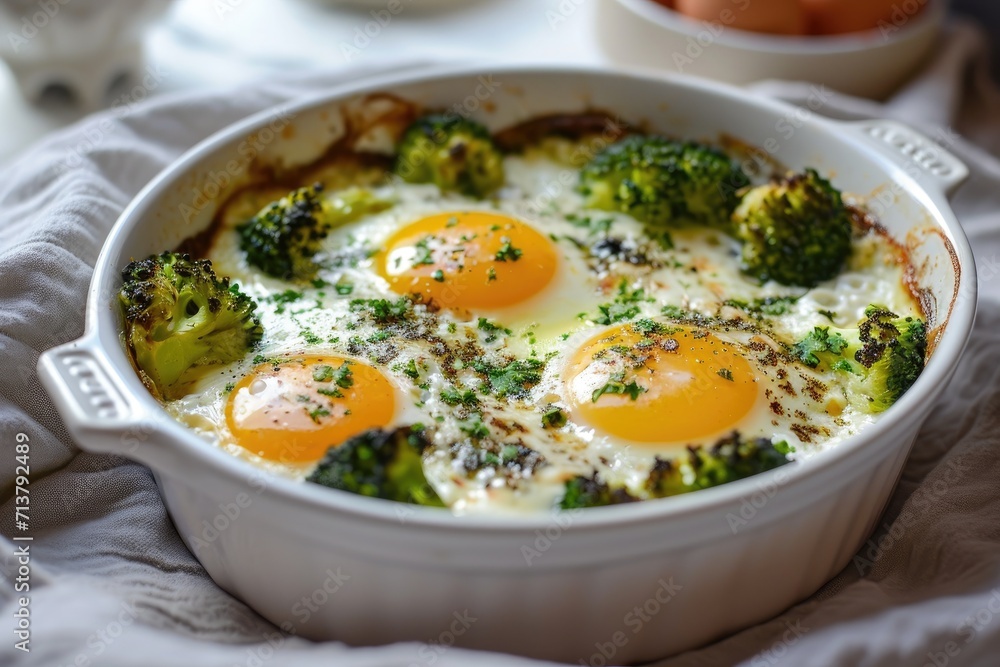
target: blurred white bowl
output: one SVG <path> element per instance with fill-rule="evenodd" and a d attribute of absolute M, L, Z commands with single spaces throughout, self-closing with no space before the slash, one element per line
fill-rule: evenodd
<path fill-rule="evenodd" d="M 900 2 L 894 20 L 875 30 L 836 36 L 783 36 L 754 33 L 727 27 L 721 21 L 707 22 L 688 18 L 651 0 L 603 0 L 598 3 L 597 28 L 600 44 L 610 58 L 623 65 L 663 69 L 740 84 L 766 79 L 802 80 L 823 84 L 844 93 L 878 99 L 886 97 L 918 68 L 933 46 L 946 12 L 945 0 L 908 0 Z M 928 5 L 917 14 L 912 9 L 922 4 Z"/>
<path fill-rule="evenodd" d="M 402 0 L 398 3 L 392 3 L 388 0 L 312 0 L 317 3 L 335 6 L 348 6 L 357 9 L 370 9 L 374 10 L 387 9 L 394 14 L 399 13 L 391 10 L 390 4 L 401 8 L 421 10 L 424 9 L 435 9 L 449 5 L 459 6 L 461 2 L 454 0 Z"/>

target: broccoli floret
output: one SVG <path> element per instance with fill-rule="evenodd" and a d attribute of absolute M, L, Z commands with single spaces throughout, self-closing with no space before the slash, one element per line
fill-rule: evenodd
<path fill-rule="evenodd" d="M 809 367 L 842 372 L 847 374 L 847 396 L 850 402 L 858 408 L 871 413 L 882 412 L 898 400 L 912 385 L 923 370 L 927 348 L 926 324 L 919 318 L 901 317 L 882 306 L 872 305 L 865 310 L 865 317 L 855 330 L 834 330 L 829 327 L 817 327 L 791 348 L 792 355 Z"/>
<path fill-rule="evenodd" d="M 403 427 L 388 431 L 373 429 L 353 437 L 342 444 L 332 446 L 306 481 L 332 488 L 366 496 L 413 504 L 440 507 L 445 505 L 428 482 L 423 471 L 422 454 L 429 445 L 420 428 Z"/>
<path fill-rule="evenodd" d="M 560 509 L 567 510 L 603 506 L 635 502 L 640 499 L 630 494 L 624 487 L 612 487 L 600 479 L 596 471 L 590 476 L 577 476 L 566 482 L 564 494 L 560 502 Z"/>
<path fill-rule="evenodd" d="M 742 242 L 742 268 L 744 272 L 763 281 L 773 280 L 783 284 L 811 287 L 838 274 L 850 254 L 852 229 L 851 217 L 839 191 L 812 169 L 807 169 L 805 173 L 792 175 L 747 191 L 733 216 L 736 238 Z"/>
<path fill-rule="evenodd" d="M 418 118 L 405 132 L 397 150 L 395 172 L 410 183 L 433 183 L 441 189 L 483 199 L 502 185 L 505 179 L 503 157 L 487 129 L 479 123 L 455 115 L 433 114 Z"/>
<path fill-rule="evenodd" d="M 579 190 L 584 195 L 586 205 L 596 209 L 625 212 L 640 221 L 653 225 L 704 224 L 729 230 L 731 214 L 739 203 L 738 191 L 750 184 L 748 178 L 732 160 L 719 150 L 693 142 L 679 142 L 656 136 L 632 136 L 612 145 L 600 153 L 581 170 Z"/>
<path fill-rule="evenodd" d="M 162 398 L 169 400 L 181 397 L 191 369 L 208 365 L 229 363 L 243 358 L 261 339 L 264 330 L 254 313 L 257 303 L 224 278 L 218 278 L 209 260 L 195 260 L 185 254 L 166 252 L 129 263 L 122 272 L 123 284 L 119 293 L 119 301 L 123 309 L 126 341 L 144 380 Z"/>
<path fill-rule="evenodd" d="M 788 453 L 792 450 L 785 441 L 773 444 L 769 438 L 743 439 L 737 431 L 721 439 L 710 448 L 690 447 L 686 456 L 671 460 L 657 458 L 646 481 L 645 488 L 651 497 L 662 498 L 721 485 L 758 474 L 789 463 Z"/>
<path fill-rule="evenodd" d="M 690 446 L 685 456 L 669 460 L 657 457 L 641 490 L 633 492 L 621 485 L 610 485 L 602 480 L 596 471 L 590 476 L 576 476 L 565 483 L 565 491 L 559 507 L 564 510 L 620 504 L 644 499 L 663 498 L 717 486 L 748 477 L 782 466 L 790 462 L 788 455 L 793 449 L 784 441 L 774 444 L 767 438 L 744 440 L 738 432 L 733 432 L 709 448 Z"/>
<path fill-rule="evenodd" d="M 389 208 L 391 203 L 378 197 L 368 190 L 349 189 L 327 199 L 322 196 L 322 186 L 317 184 L 311 187 L 295 190 L 285 197 L 268 205 L 252 219 L 237 228 L 240 239 L 240 248 L 245 253 L 248 263 L 271 276 L 287 280 L 308 280 L 314 277 L 318 268 L 314 259 L 320 248 L 322 240 L 335 228 Z"/>

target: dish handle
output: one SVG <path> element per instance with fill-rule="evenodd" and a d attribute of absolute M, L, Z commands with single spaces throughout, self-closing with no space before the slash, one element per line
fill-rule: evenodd
<path fill-rule="evenodd" d="M 138 461 L 154 469 L 163 469 L 173 462 L 172 448 L 157 445 L 157 433 L 163 431 L 170 421 L 166 415 L 152 413 L 139 403 L 131 391 L 116 380 L 109 361 L 95 338 L 86 337 L 48 350 L 40 356 L 38 364 L 39 378 L 53 400 L 69 432 L 82 448 L 89 452 L 121 455 Z"/>
<path fill-rule="evenodd" d="M 905 124 L 895 121 L 883 119 L 841 123 L 843 127 L 888 158 L 914 178 L 939 191 L 947 198 L 969 177 L 969 171 L 965 164 L 936 142 Z"/>

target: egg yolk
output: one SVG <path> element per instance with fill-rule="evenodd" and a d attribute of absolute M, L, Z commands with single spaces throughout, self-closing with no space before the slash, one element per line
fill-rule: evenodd
<path fill-rule="evenodd" d="M 641 443 L 687 442 L 731 430 L 752 409 L 758 398 L 758 390 L 750 363 L 714 334 L 702 330 L 666 325 L 640 328 L 636 325 L 627 325 L 611 330 L 588 342 L 571 358 L 565 379 L 574 418 L 606 434 Z"/>
<path fill-rule="evenodd" d="M 366 430 L 385 426 L 392 421 L 395 410 L 394 393 L 389 381 L 375 368 L 359 361 L 331 356 L 310 356 L 258 366 L 235 386 L 226 405 L 227 423 L 237 443 L 251 452 L 266 459 L 287 463 L 304 463 L 320 459 L 330 447 Z"/>
<path fill-rule="evenodd" d="M 442 308 L 499 309 L 524 302 L 544 289 L 556 274 L 557 256 L 552 243 L 544 236 L 526 224 L 504 215 L 477 211 L 442 213 L 427 217 L 406 226 L 389 238 L 377 258 L 377 269 L 395 292 L 403 294 L 416 293 L 431 298 Z"/>

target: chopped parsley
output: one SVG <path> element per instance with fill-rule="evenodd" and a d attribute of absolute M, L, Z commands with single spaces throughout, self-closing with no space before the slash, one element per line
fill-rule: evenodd
<path fill-rule="evenodd" d="M 785 314 L 798 301 L 799 297 L 787 296 L 773 297 L 758 298 L 748 301 L 732 299 L 725 301 L 725 305 L 743 310 L 749 313 L 770 316 L 779 316 Z"/>
<path fill-rule="evenodd" d="M 345 389 L 349 388 L 353 386 L 353 374 L 350 368 L 351 361 L 344 361 L 337 369 L 329 365 L 320 365 L 313 368 L 313 377 L 314 381 L 324 383 L 333 382 L 338 386 Z"/>
<path fill-rule="evenodd" d="M 854 374 L 858 374 L 851 362 L 846 359 L 840 359 L 834 363 L 831 367 L 834 371 L 846 372 Z"/>
<path fill-rule="evenodd" d="M 437 269 L 432 273 L 432 277 L 435 281 L 440 282 L 445 282 L 445 277 L 443 272 L 441 269 Z"/>
<path fill-rule="evenodd" d="M 332 398 L 343 398 L 344 394 L 338 389 L 332 389 L 323 387 L 316 390 L 318 394 Z"/>
<path fill-rule="evenodd" d="M 458 422 L 459 429 L 472 438 L 477 440 L 485 438 L 489 436 L 490 432 L 487 426 L 482 421 L 480 414 L 474 414 L 469 419 Z"/>
<path fill-rule="evenodd" d="M 334 370 L 332 366 L 328 365 L 321 365 L 313 368 L 313 380 L 319 382 L 330 382 L 333 378 Z"/>
<path fill-rule="evenodd" d="M 618 295 L 612 303 L 598 306 L 599 313 L 594 320 L 597 325 L 608 325 L 631 319 L 638 315 L 641 311 L 638 304 L 646 299 L 644 288 L 631 289 L 626 279 L 622 279 L 618 288 Z"/>
<path fill-rule="evenodd" d="M 383 299 L 355 299 L 350 302 L 350 312 L 367 312 L 375 322 L 382 324 L 399 322 L 403 320 L 410 314 L 412 303 L 409 298 L 404 296 L 394 301 Z"/>
<path fill-rule="evenodd" d="M 392 368 L 392 370 L 399 372 L 415 380 L 419 378 L 420 373 L 415 360 L 411 359 L 405 364 L 395 364 Z"/>
<path fill-rule="evenodd" d="M 441 392 L 441 400 L 448 405 L 453 406 L 461 405 L 472 406 L 478 404 L 479 400 L 477 394 L 471 388 L 460 389 L 453 387 L 449 387 Z"/>
<path fill-rule="evenodd" d="M 321 418 L 330 415 L 330 411 L 326 408 L 321 406 L 317 406 L 311 410 L 307 410 L 308 415 L 315 423 L 319 423 Z"/>
<path fill-rule="evenodd" d="M 284 313 L 288 304 L 296 302 L 303 298 L 303 293 L 289 289 L 280 293 L 274 294 L 269 297 L 269 300 L 273 303 L 278 305 L 275 311 L 278 315 Z"/>
<path fill-rule="evenodd" d="M 566 425 L 567 421 L 565 413 L 558 406 L 550 406 L 542 415 L 541 421 L 544 428 L 560 428 Z"/>
<path fill-rule="evenodd" d="M 523 255 L 523 250 L 513 247 L 508 236 L 501 239 L 502 243 L 501 248 L 495 254 L 495 259 L 498 261 L 518 261 Z"/>
<path fill-rule="evenodd" d="M 512 331 L 509 329 L 491 322 L 487 318 L 481 317 L 478 320 L 477 328 L 487 333 L 485 340 L 486 343 L 491 343 L 496 341 L 500 335 L 511 335 Z"/>
<path fill-rule="evenodd" d="M 775 450 L 779 453 L 786 456 L 796 451 L 795 447 L 791 445 L 786 441 L 782 440 L 772 445 Z"/>
<path fill-rule="evenodd" d="M 503 461 L 510 461 L 521 455 L 521 448 L 513 444 L 505 444 L 501 451 L 500 456 Z"/>
<path fill-rule="evenodd" d="M 592 395 L 592 402 L 596 403 L 604 394 L 619 395 L 628 395 L 634 402 L 643 393 L 647 391 L 647 389 L 639 385 L 633 380 L 628 383 L 624 383 L 624 372 L 618 372 L 611 375 L 608 382 L 603 386 L 595 390 Z"/>
<path fill-rule="evenodd" d="M 334 287 L 338 295 L 345 296 L 349 295 L 353 293 L 354 285 L 351 283 L 342 282 L 338 282 Z"/>
<path fill-rule="evenodd" d="M 599 315 L 595 318 L 595 322 L 600 325 L 608 325 L 630 319 L 636 316 L 640 313 L 640 307 L 633 305 L 616 302 L 609 304 L 598 305 Z"/>
<path fill-rule="evenodd" d="M 805 338 L 793 346 L 791 352 L 794 357 L 809 367 L 814 368 L 818 366 L 821 360 L 817 355 L 823 353 L 829 353 L 839 356 L 848 345 L 847 341 L 838 333 L 830 333 L 829 327 L 816 327 Z"/>
<path fill-rule="evenodd" d="M 334 382 L 341 388 L 350 388 L 354 385 L 353 374 L 349 367 L 352 362 L 346 361 L 334 372 L 333 378 Z"/>
<path fill-rule="evenodd" d="M 597 218 L 590 216 L 583 216 L 572 213 L 566 215 L 565 218 L 568 222 L 577 227 L 583 228 L 588 230 L 590 234 L 599 234 L 603 235 L 607 234 L 614 222 L 614 219 L 610 217 L 601 217 Z"/>
<path fill-rule="evenodd" d="M 727 368 L 724 368 L 717 371 L 717 374 L 724 379 L 734 383 L 734 378 L 731 370 Z"/>
<path fill-rule="evenodd" d="M 429 246 L 430 241 L 434 239 L 434 236 L 428 235 L 420 239 L 415 245 L 417 251 L 413 261 L 413 265 L 433 265 L 435 262 L 432 252 Z"/>
<path fill-rule="evenodd" d="M 694 315 L 692 312 L 675 305 L 667 305 L 661 308 L 661 313 L 667 317 L 673 319 L 691 319 Z"/>
<path fill-rule="evenodd" d="M 643 318 L 632 323 L 631 328 L 637 333 L 648 336 L 667 332 L 667 326 L 649 319 Z"/>
<path fill-rule="evenodd" d="M 473 364 L 473 369 L 486 377 L 491 391 L 500 398 L 508 396 L 521 397 L 525 395 L 528 389 L 538 383 L 541 379 L 541 370 L 545 363 L 537 359 L 512 360 L 504 366 L 497 366 L 478 359 Z"/>
<path fill-rule="evenodd" d="M 270 296 L 270 300 L 274 303 L 285 304 L 297 301 L 303 297 L 303 293 L 289 289 L 280 293 L 274 294 Z"/>

